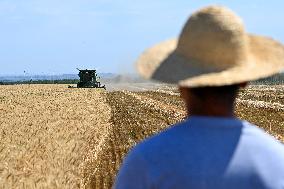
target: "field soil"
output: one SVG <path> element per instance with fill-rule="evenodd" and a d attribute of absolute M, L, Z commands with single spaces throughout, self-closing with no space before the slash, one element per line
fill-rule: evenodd
<path fill-rule="evenodd" d="M 115 84 L 107 86 L 109 91 L 89 89 L 68 89 L 66 85 L 34 85 L 0 86 L 0 93 L 0 153 L 0 188 L 111 188 L 114 182 L 115 177 L 124 157 L 131 148 L 144 139 L 158 133 L 176 123 L 185 119 L 186 113 L 183 102 L 179 96 L 178 91 L 175 87 L 158 84 L 143 83 L 141 84 Z M 252 86 L 240 92 L 237 102 L 236 114 L 241 118 L 256 124 L 280 140 L 284 141 L 284 86 Z"/>

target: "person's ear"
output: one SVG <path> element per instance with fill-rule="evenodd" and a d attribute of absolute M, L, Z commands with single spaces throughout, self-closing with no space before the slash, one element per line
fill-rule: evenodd
<path fill-rule="evenodd" d="M 239 84 L 240 88 L 245 88 L 248 84 L 248 82 L 244 82 Z"/>
<path fill-rule="evenodd" d="M 180 96 L 182 99 L 186 99 L 188 94 L 188 89 L 184 87 L 179 87 Z"/>

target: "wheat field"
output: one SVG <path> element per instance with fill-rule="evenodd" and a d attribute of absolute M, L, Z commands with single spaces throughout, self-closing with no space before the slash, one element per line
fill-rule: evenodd
<path fill-rule="evenodd" d="M 1 126 L 0 131 L 0 188 L 78 188 L 83 182 L 87 180 L 88 170 L 87 164 L 96 159 L 97 153 L 100 149 L 104 140 L 107 136 L 109 125 L 108 121 L 110 117 L 110 108 L 106 105 L 103 93 L 99 90 L 90 90 L 86 89 L 74 90 L 69 90 L 64 86 L 34 85 L 23 85 L 19 86 L 1 86 L 0 91 L 0 122 Z"/>
<path fill-rule="evenodd" d="M 185 119 L 186 113 L 183 102 L 180 97 L 176 88 L 167 86 L 160 86 L 155 89 L 139 91 L 121 90 L 110 92 L 98 89 L 68 89 L 66 85 L 13 85 L 0 87 L 0 188 L 99 188 L 106 189 L 111 188 L 122 161 L 128 151 L 136 144 L 147 137 L 160 132 L 171 125 Z M 236 102 L 236 116 L 256 124 L 280 140 L 284 142 L 284 86 L 253 86 L 241 91 Z"/>

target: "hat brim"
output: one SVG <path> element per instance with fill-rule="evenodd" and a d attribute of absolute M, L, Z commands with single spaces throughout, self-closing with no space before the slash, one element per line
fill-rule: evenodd
<path fill-rule="evenodd" d="M 204 64 L 192 59 L 185 58 L 176 52 L 177 39 L 168 40 L 146 50 L 139 58 L 136 63 L 138 71 L 144 78 L 172 84 L 177 84 L 181 86 L 188 87 L 222 86 L 251 81 L 270 76 L 281 72 L 284 68 L 284 49 L 283 45 L 269 38 L 265 37 L 248 34 L 249 46 L 248 58 L 246 63 L 239 64 L 232 67 L 220 70 L 213 67 L 212 68 L 203 66 Z"/>

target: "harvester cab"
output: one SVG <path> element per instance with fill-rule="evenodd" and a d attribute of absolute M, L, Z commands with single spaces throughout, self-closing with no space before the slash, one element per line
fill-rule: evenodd
<path fill-rule="evenodd" d="M 77 69 L 79 70 L 79 74 L 78 75 L 80 79 L 80 80 L 77 84 L 77 88 L 102 88 L 106 89 L 105 85 L 101 85 L 101 84 L 98 80 L 99 78 L 96 72 L 96 70 L 89 70 L 87 69 L 83 70 Z"/>

